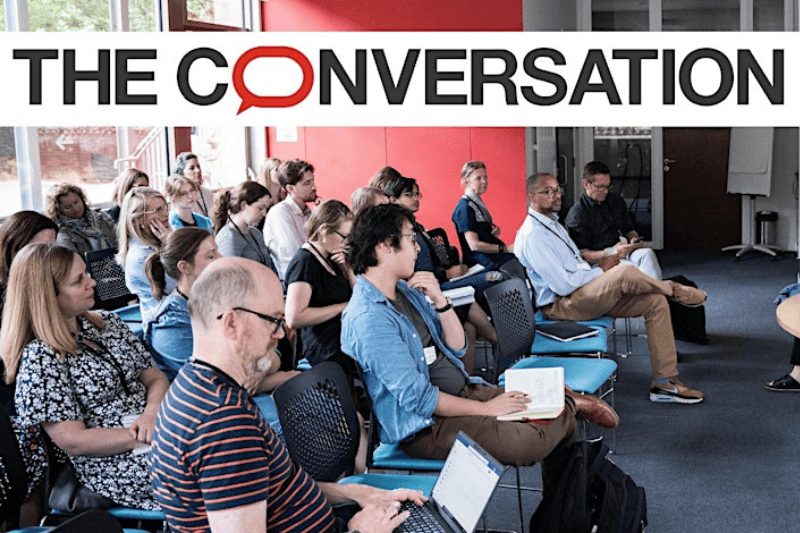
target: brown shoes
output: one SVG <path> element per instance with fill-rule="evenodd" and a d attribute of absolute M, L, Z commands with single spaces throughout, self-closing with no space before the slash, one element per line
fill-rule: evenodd
<path fill-rule="evenodd" d="M 619 424 L 619 418 L 617 414 L 611 406 L 601 399 L 595 396 L 578 394 L 568 390 L 566 394 L 574 399 L 576 410 L 576 418 L 607 429 L 615 429 Z"/>
<path fill-rule="evenodd" d="M 698 307 L 703 305 L 707 298 L 707 294 L 703 291 L 699 289 L 679 284 L 672 281 L 667 281 L 673 292 L 671 299 L 687 307 Z"/>

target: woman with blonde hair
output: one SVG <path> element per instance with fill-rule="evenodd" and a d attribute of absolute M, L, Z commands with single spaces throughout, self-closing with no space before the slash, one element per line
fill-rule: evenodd
<path fill-rule="evenodd" d="M 0 349 L 6 368 L 6 382 L 16 382 L 15 402 L 19 424 L 25 427 L 41 425 L 51 438 L 70 458 L 80 482 L 89 489 L 121 505 L 149 509 L 159 508 L 152 496 L 145 455 L 134 450 L 147 447 L 151 439 L 158 407 L 168 387 L 168 381 L 154 363 L 147 350 L 118 316 L 109 312 L 92 312 L 94 281 L 87 273 L 83 260 L 75 252 L 54 244 L 32 244 L 23 249 L 12 264 L 0 341 Z"/>
<path fill-rule="evenodd" d="M 112 207 L 108 209 L 107 213 L 114 222 L 118 224 L 122 204 L 127 193 L 131 188 L 142 186 L 146 187 L 149 186 L 149 178 L 147 174 L 140 170 L 133 168 L 128 168 L 120 173 L 114 181 L 115 185 L 112 200 Z"/>
<path fill-rule="evenodd" d="M 144 269 L 146 259 L 160 248 L 163 240 L 171 230 L 169 223 L 169 207 L 163 195 L 156 190 L 148 187 L 139 187 L 130 190 L 123 201 L 119 225 L 119 250 L 116 257 L 118 263 L 124 268 L 126 285 L 131 292 L 139 297 L 141 312 L 144 324 L 149 321 L 158 303 L 158 299 L 153 296 Z M 168 276 L 166 281 L 168 293 L 174 290 L 177 281 Z"/>
<path fill-rule="evenodd" d="M 217 243 L 220 253 L 224 256 L 242 257 L 256 261 L 275 271 L 270 252 L 265 243 L 263 235 L 256 227 L 265 216 L 271 204 L 270 191 L 258 182 L 246 181 L 219 195 L 215 211 L 214 222 Z"/>
<path fill-rule="evenodd" d="M 84 191 L 76 185 L 70 183 L 62 182 L 52 187 L 46 198 L 46 214 L 59 225 L 58 243 L 84 256 L 85 252 L 117 247 L 117 227 L 109 216 L 101 212 L 90 209 Z"/>
<path fill-rule="evenodd" d="M 172 205 L 172 211 L 170 215 L 169 221 L 172 228 L 193 227 L 197 227 L 212 233 L 212 222 L 210 218 L 194 212 L 200 192 L 199 188 L 193 180 L 185 176 L 175 174 L 169 177 L 165 186 L 166 197 Z"/>
<path fill-rule="evenodd" d="M 278 176 L 278 169 L 283 161 L 277 158 L 268 158 L 259 166 L 257 176 L 257 182 L 264 186 L 269 190 L 272 200 L 273 205 L 278 203 L 286 198 L 287 193 L 285 188 L 281 186 Z"/>

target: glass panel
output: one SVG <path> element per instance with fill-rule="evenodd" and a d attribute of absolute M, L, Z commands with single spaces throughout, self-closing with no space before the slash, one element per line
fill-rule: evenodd
<path fill-rule="evenodd" d="M 0 31 L 7 31 L 6 15 L 5 6 L 5 2 L 0 2 Z"/>
<path fill-rule="evenodd" d="M 0 217 L 5 217 L 10 215 L 17 211 L 21 210 L 20 187 L 19 179 L 17 173 L 17 166 L 15 140 L 13 127 L 0 127 Z"/>
<path fill-rule="evenodd" d="M 71 0 L 28 0 L 29 18 L 29 31 L 73 32 L 78 31 L 97 31 L 106 32 L 110 31 L 110 13 L 108 0 L 83 0 L 79 2 Z"/>
<path fill-rule="evenodd" d="M 129 27 L 131 32 L 153 32 L 158 30 L 157 23 L 157 0 L 129 0 Z"/>
<path fill-rule="evenodd" d="M 243 0 L 187 0 L 187 20 L 192 21 L 203 22 L 238 27 L 244 27 L 243 9 Z"/>
<path fill-rule="evenodd" d="M 118 172 L 128 168 L 136 168 L 146 173 L 150 179 L 150 185 L 158 190 L 162 190 L 167 177 L 166 156 L 167 152 L 166 131 L 164 127 L 128 127 L 127 131 L 128 137 L 128 157 L 119 161 L 117 167 Z"/>
<path fill-rule="evenodd" d="M 112 200 L 113 182 L 118 173 L 113 164 L 117 156 L 117 142 L 116 127 L 82 127 L 60 128 L 42 127 L 38 129 L 43 198 L 54 184 L 64 181 L 76 184 L 83 189 L 90 204 L 105 204 Z"/>
<path fill-rule="evenodd" d="M 618 192 L 625 200 L 634 219 L 638 233 L 647 241 L 652 241 L 652 202 L 651 145 L 652 137 L 650 128 L 636 127 L 594 127 L 594 159 L 605 163 L 611 171 L 612 191 Z"/>
<path fill-rule="evenodd" d="M 191 151 L 197 155 L 201 166 L 203 178 L 206 185 L 213 190 L 225 187 L 232 187 L 248 179 L 245 132 L 244 128 L 236 127 L 193 127 L 191 138 Z"/>
<path fill-rule="evenodd" d="M 753 2 L 754 31 L 783 31 L 784 27 L 784 0 L 758 0 Z"/>
<path fill-rule="evenodd" d="M 739 9 L 739 0 L 718 0 L 711 2 L 704 0 L 662 0 L 662 31 L 736 31 L 740 30 Z"/>
<path fill-rule="evenodd" d="M 649 0 L 593 0 L 592 5 L 592 31 L 649 31 Z"/>

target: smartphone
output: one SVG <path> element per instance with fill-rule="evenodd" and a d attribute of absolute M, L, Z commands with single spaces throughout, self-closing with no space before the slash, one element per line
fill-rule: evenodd
<path fill-rule="evenodd" d="M 633 243 L 633 244 L 643 242 L 643 238 L 641 237 L 637 237 L 630 242 Z"/>

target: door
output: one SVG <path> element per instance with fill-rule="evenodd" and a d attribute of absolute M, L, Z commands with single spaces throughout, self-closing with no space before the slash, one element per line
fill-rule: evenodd
<path fill-rule="evenodd" d="M 663 128 L 664 177 L 664 223 L 665 249 L 686 249 L 713 250 L 741 242 L 741 196 L 726 193 L 730 128 Z"/>

